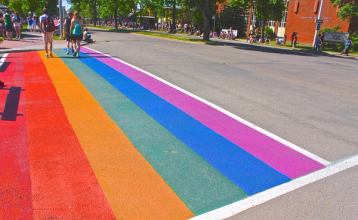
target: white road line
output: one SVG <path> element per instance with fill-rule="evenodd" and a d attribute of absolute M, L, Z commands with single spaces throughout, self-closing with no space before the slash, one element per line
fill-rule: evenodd
<path fill-rule="evenodd" d="M 219 220 L 227 218 L 237 214 L 248 209 L 261 204 L 275 198 L 307 185 L 343 171 L 358 165 L 358 154 L 352 157 L 332 164 L 323 169 L 293 180 L 289 182 L 275 187 L 242 200 L 223 207 L 206 213 L 192 218 L 189 220 Z"/>
<path fill-rule="evenodd" d="M 137 67 L 117 58 L 112 57 L 112 56 L 90 48 L 88 47 L 84 47 L 93 51 L 111 58 L 121 62 L 150 76 L 175 89 L 197 100 L 202 102 L 219 111 L 249 127 L 273 139 L 294 150 L 326 166 L 330 164 L 330 162 L 292 143 L 258 126 L 257 126 L 250 122 L 226 110 L 221 107 L 206 100 L 187 91 L 163 79 Z"/>
<path fill-rule="evenodd" d="M 0 67 L 1 69 L 4 64 L 6 59 L 6 58 L 8 55 L 8 53 L 5 53 L 0 60 Z"/>

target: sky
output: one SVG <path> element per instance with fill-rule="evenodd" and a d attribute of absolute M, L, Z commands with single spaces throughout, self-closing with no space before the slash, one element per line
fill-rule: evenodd
<path fill-rule="evenodd" d="M 71 6 L 66 0 L 63 0 L 63 4 L 62 2 L 63 6 L 67 7 L 66 8 L 67 11 Z"/>

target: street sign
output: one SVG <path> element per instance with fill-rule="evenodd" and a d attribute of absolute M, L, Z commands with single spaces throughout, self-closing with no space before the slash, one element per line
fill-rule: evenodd
<path fill-rule="evenodd" d="M 316 30 L 319 31 L 321 27 L 321 23 L 317 23 L 316 26 Z"/>

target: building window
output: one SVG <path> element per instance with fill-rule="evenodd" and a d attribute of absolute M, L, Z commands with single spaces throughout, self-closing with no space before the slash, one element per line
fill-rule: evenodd
<path fill-rule="evenodd" d="M 294 9 L 294 13 L 296 13 L 297 14 L 299 10 L 299 0 L 296 0 L 295 2 Z"/>
<path fill-rule="evenodd" d="M 271 20 L 269 21 L 268 22 L 268 26 L 275 26 L 275 21 Z"/>

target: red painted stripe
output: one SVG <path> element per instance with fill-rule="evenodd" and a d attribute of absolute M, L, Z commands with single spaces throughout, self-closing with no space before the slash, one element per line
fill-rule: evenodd
<path fill-rule="evenodd" d="M 28 153 L 25 122 L 26 118 L 25 111 L 25 93 L 22 91 L 20 98 L 18 114 L 25 114 L 16 118 L 16 121 L 1 121 L 2 115 L 0 115 L 0 219 L 31 219 L 32 215 L 31 188 L 28 159 Z M 17 87 L 23 87 L 24 85 L 23 75 L 24 65 L 21 53 L 14 53 L 9 55 L 6 61 L 11 63 L 4 72 L 0 73 L 0 79 L 4 81 L 7 86 L 5 90 L 4 89 L 0 90 L 0 112 L 3 112 L 7 95 L 10 92 L 6 89 L 12 86 Z"/>
<path fill-rule="evenodd" d="M 25 54 L 25 80 L 27 95 L 26 109 L 29 146 L 29 155 L 32 184 L 34 219 L 115 219 L 114 215 L 94 174 L 75 134 L 67 118 L 54 87 L 38 54 L 34 52 Z"/>

